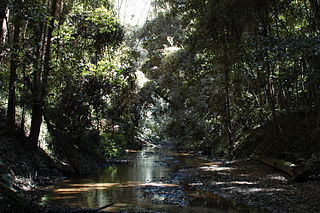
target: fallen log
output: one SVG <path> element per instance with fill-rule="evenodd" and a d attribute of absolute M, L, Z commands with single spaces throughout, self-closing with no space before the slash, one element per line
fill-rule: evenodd
<path fill-rule="evenodd" d="M 283 172 L 290 176 L 290 179 L 294 179 L 293 180 L 300 176 L 308 169 L 300 165 L 294 164 L 290 162 L 283 160 L 266 157 L 264 156 L 252 155 L 251 158 L 252 159 L 278 170 Z"/>
<path fill-rule="evenodd" d="M 32 206 L 32 204 L 25 198 L 21 196 L 16 192 L 11 189 L 6 185 L 4 183 L 0 182 L 0 193 L 2 194 L 10 200 L 14 202 L 19 208 L 19 212 L 27 213 L 31 213 L 38 212 L 38 209 Z"/>

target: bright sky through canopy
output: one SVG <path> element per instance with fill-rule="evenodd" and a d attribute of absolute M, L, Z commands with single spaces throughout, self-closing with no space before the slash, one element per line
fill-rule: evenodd
<path fill-rule="evenodd" d="M 151 0 L 115 0 L 115 7 L 122 24 L 126 24 L 136 26 L 134 25 L 142 26 L 145 22 L 149 13 L 151 5 Z"/>

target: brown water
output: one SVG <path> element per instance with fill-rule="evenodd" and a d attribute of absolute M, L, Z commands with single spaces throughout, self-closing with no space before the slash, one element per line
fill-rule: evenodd
<path fill-rule="evenodd" d="M 209 161 L 191 155 L 173 152 L 162 149 L 145 148 L 144 150 L 136 152 L 132 151 L 127 154 L 128 162 L 116 166 L 112 166 L 97 170 L 90 175 L 85 177 L 70 179 L 63 182 L 53 187 L 51 191 L 44 199 L 54 204 L 77 207 L 96 208 L 112 203 L 115 204 L 103 211 L 122 212 L 183 212 L 187 213 L 191 212 L 218 213 L 263 212 L 258 210 L 243 207 L 237 205 L 233 202 L 205 192 L 192 190 L 186 183 L 181 183 L 179 179 L 175 180 L 169 181 L 172 173 L 182 168 L 200 166 Z"/>

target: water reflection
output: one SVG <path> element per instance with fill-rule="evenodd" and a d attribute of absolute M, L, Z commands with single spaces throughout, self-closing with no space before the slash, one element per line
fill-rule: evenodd
<path fill-rule="evenodd" d="M 248 212 L 254 211 L 243 210 L 236 205 L 229 201 L 207 193 L 189 190 L 187 186 L 181 186 L 180 183 L 162 183 L 158 181 L 161 178 L 169 178 L 171 173 L 178 169 L 184 167 L 201 166 L 206 166 L 209 162 L 186 154 L 180 154 L 164 150 L 147 148 L 139 152 L 132 152 L 128 153 L 129 162 L 125 164 L 105 168 L 95 171 L 92 175 L 82 178 L 76 178 L 64 181 L 53 188 L 50 194 L 46 195 L 46 199 L 55 204 L 69 206 L 91 208 L 97 208 L 112 203 L 116 204 L 108 208 L 105 211 L 119 212 L 124 210 L 150 212 L 227 212 L 231 213 Z M 153 187 L 162 192 L 154 195 L 160 196 L 163 191 L 165 196 L 173 190 L 177 190 L 188 202 L 188 207 L 183 207 L 164 205 L 161 202 L 156 204 L 145 197 L 145 187 Z"/>

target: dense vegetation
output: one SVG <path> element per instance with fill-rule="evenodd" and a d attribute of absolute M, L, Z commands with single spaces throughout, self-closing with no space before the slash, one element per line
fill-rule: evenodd
<path fill-rule="evenodd" d="M 53 0 L 45 1 L 27 0 L 1 1 L 1 30 L 0 34 L 1 56 L 1 65 L 0 69 L 1 81 L 1 99 L 4 108 L 6 101 L 6 125 L 7 133 L 13 135 L 25 135 L 25 142 L 35 149 L 39 144 L 39 135 L 42 130 L 41 126 L 45 123 L 49 132 L 46 136 L 46 142 L 55 156 L 61 159 L 65 159 L 75 166 L 72 153 L 88 153 L 102 158 L 118 156 L 124 148 L 138 146 L 134 139 L 137 134 L 136 129 L 138 125 L 139 113 L 135 74 L 136 65 L 134 52 L 127 48 L 124 28 L 119 22 L 114 12 L 112 3 L 108 1 L 67 1 Z"/>
<path fill-rule="evenodd" d="M 6 131 L 8 135 L 22 135 L 26 143 L 35 149 L 39 146 L 40 127 L 45 123 L 48 130 L 45 140 L 50 150 L 57 159 L 67 160 L 77 170 L 76 157 L 84 153 L 102 158 L 118 156 L 124 148 L 141 146 L 140 132 L 148 131 L 148 138 L 162 140 L 166 138 L 176 142 L 178 147 L 196 151 L 204 151 L 208 154 L 241 157 L 257 153 L 297 162 L 319 157 L 320 150 L 319 141 L 320 102 L 319 89 L 320 81 L 319 66 L 320 43 L 319 31 L 320 6 L 317 0 L 290 1 L 254 0 L 196 1 L 158 0 L 154 2 L 153 18 L 137 31 L 121 26 L 114 11 L 113 1 L 12 0 L 2 0 L 0 7 L 1 102 L 6 109 Z M 138 88 L 136 73 L 140 68 L 149 80 L 142 88 Z"/>
<path fill-rule="evenodd" d="M 204 150 L 209 154 L 217 154 L 239 156 L 247 156 L 255 152 L 265 155 L 269 154 L 292 161 L 303 160 L 319 154 L 319 87 L 320 83 L 319 68 L 319 53 L 320 49 L 319 24 L 320 6 L 318 1 L 311 0 L 297 1 L 256 1 L 248 0 L 234 1 L 230 0 L 220 1 L 193 1 L 157 0 L 158 12 L 154 19 L 146 23 L 140 31 L 140 38 L 147 53 L 147 59 L 141 68 L 151 80 L 145 89 L 153 92 L 153 94 L 169 103 L 167 111 L 170 120 L 162 126 L 164 134 L 175 139 L 181 147 L 197 150 Z"/>
<path fill-rule="evenodd" d="M 0 0 L 0 192 L 24 207 L 25 200 L 21 201 L 9 187 L 15 181 L 13 176 L 17 175 L 42 180 L 37 176 L 61 176 L 61 172 L 83 173 L 84 168 L 93 169 L 112 157 L 120 156 L 128 148 L 141 148 L 143 144 L 168 142 L 180 149 L 231 158 L 250 157 L 268 164 L 289 163 L 289 167 L 280 165 L 280 169 L 294 180 L 310 180 L 311 176 L 320 178 L 320 3 L 316 0 L 154 0 L 149 19 L 142 27 L 121 25 L 114 8 L 115 0 Z M 147 77 L 141 85 L 141 71 Z M 291 162 L 300 165 L 293 168 Z"/>

